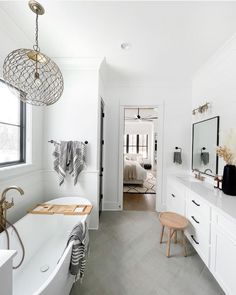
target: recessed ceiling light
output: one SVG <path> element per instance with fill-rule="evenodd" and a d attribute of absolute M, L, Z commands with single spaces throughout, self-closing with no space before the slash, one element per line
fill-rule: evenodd
<path fill-rule="evenodd" d="M 121 43 L 121 49 L 124 50 L 129 50 L 131 48 L 131 44 L 127 42 L 123 42 L 125 43 Z"/>

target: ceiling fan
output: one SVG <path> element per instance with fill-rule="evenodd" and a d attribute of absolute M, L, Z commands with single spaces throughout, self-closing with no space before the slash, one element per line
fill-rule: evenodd
<path fill-rule="evenodd" d="M 158 117 L 154 115 L 141 116 L 140 113 L 140 108 L 138 108 L 137 111 L 138 111 L 136 115 L 133 117 L 125 117 L 125 120 L 136 121 L 153 121 L 154 119 L 158 119 Z"/>

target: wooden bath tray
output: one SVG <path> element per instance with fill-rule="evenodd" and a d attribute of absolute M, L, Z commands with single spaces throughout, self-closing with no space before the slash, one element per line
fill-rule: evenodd
<path fill-rule="evenodd" d="M 43 203 L 37 205 L 32 209 L 29 210 L 28 213 L 35 214 L 45 214 L 50 215 L 54 214 L 73 215 L 88 215 L 91 213 L 93 206 L 91 205 L 67 205 L 49 204 Z"/>

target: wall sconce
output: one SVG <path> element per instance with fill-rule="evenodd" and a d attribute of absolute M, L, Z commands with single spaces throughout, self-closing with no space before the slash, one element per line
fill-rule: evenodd
<path fill-rule="evenodd" d="M 208 102 L 200 106 L 192 111 L 192 114 L 195 115 L 198 113 L 202 114 L 203 113 L 207 112 L 207 111 L 209 108 L 210 102 L 209 104 Z"/>

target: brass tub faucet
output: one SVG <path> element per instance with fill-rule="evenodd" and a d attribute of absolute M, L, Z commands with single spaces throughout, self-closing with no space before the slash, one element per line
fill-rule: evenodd
<path fill-rule="evenodd" d="M 1 232 L 6 229 L 6 214 L 7 210 L 14 206 L 14 202 L 13 197 L 11 202 L 8 202 L 6 199 L 6 195 L 8 191 L 13 190 L 17 190 L 22 196 L 24 193 L 23 189 L 17 186 L 10 186 L 3 190 L 2 194 L 1 192 L 0 203 L 0 232 Z"/>

